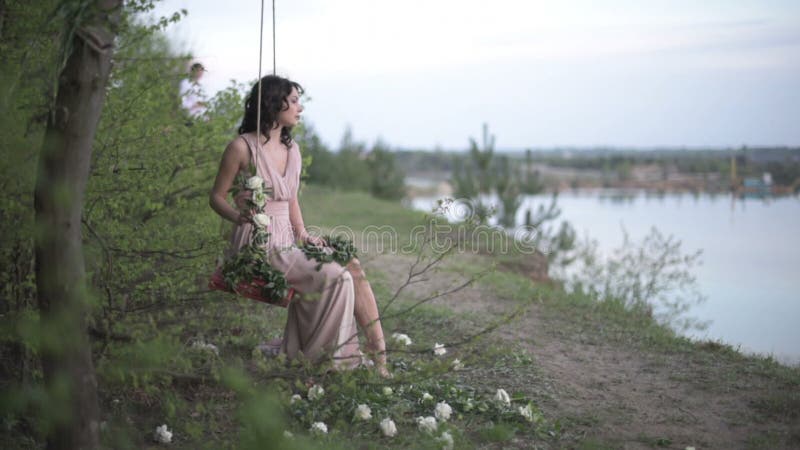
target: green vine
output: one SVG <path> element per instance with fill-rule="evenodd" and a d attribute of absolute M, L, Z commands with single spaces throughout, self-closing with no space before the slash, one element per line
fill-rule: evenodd
<path fill-rule="evenodd" d="M 323 248 L 306 242 L 300 247 L 308 259 L 315 259 L 318 263 L 315 270 L 320 270 L 323 264 L 333 262 L 335 262 L 343 266 L 347 265 L 353 258 L 357 257 L 357 250 L 351 240 L 341 236 L 335 236 L 327 235 L 322 238 L 329 244 Z"/>

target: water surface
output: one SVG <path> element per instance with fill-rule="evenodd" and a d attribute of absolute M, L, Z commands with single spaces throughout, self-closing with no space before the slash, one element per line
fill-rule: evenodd
<path fill-rule="evenodd" d="M 670 234 L 681 240 L 684 253 L 702 248 L 702 265 L 694 269 L 701 291 L 708 299 L 690 311 L 689 315 L 703 321 L 710 321 L 708 328 L 701 332 L 687 332 L 693 337 L 718 340 L 740 347 L 744 351 L 773 355 L 785 362 L 800 363 L 800 244 L 797 239 L 800 228 L 800 197 L 788 197 L 768 199 L 735 199 L 728 195 L 649 195 L 643 192 L 624 192 L 608 190 L 582 192 L 572 191 L 559 194 L 558 203 L 562 211 L 561 219 L 568 220 L 580 235 L 597 239 L 601 253 L 608 254 L 623 241 L 622 226 L 627 230 L 632 240 L 640 241 L 654 226 L 666 235 Z M 518 212 L 518 222 L 523 221 L 525 208 L 549 203 L 550 196 L 527 196 Z M 413 201 L 414 208 L 429 210 L 435 198 L 418 198 Z"/>

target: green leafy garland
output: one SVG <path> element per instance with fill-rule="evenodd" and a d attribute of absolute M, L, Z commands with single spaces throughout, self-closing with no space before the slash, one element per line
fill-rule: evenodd
<path fill-rule="evenodd" d="M 307 242 L 302 244 L 301 249 L 308 259 L 315 259 L 318 263 L 315 270 L 320 270 L 323 264 L 332 262 L 336 262 L 343 266 L 347 265 L 351 260 L 357 256 L 357 250 L 351 240 L 341 236 L 326 235 L 322 237 L 327 243 L 327 247 L 320 247 Z"/>

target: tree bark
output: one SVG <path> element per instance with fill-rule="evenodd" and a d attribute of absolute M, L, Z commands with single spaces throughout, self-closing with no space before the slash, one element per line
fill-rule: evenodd
<path fill-rule="evenodd" d="M 122 0 L 96 0 L 90 7 L 92 12 L 71 37 L 72 48 L 59 75 L 56 99 L 50 112 L 42 146 L 34 195 L 36 232 L 35 245 L 37 297 L 40 311 L 42 340 L 41 356 L 45 381 L 50 401 L 45 412 L 53 422 L 46 440 L 49 449 L 86 449 L 99 448 L 99 409 L 91 348 L 86 331 L 90 308 L 82 249 L 81 220 L 84 193 L 88 177 L 93 140 L 105 97 L 106 86 L 111 66 L 111 57 Z"/>

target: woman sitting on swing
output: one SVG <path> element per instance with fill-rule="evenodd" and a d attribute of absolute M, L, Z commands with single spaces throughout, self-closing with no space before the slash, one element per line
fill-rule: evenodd
<path fill-rule="evenodd" d="M 289 359 L 306 358 L 318 362 L 332 357 L 334 366 L 341 368 L 355 367 L 363 362 L 358 345 L 356 320 L 367 336 L 367 352 L 371 355 L 380 374 L 388 377 L 383 332 L 374 295 L 358 260 L 354 258 L 344 267 L 334 262 L 326 263 L 317 271 L 317 260 L 307 258 L 304 252 L 295 245 L 296 240 L 316 246 L 326 246 L 326 241 L 306 231 L 297 195 L 300 181 L 301 156 L 298 144 L 292 139 L 291 130 L 298 122 L 303 109 L 299 99 L 303 91 L 299 84 L 281 77 L 270 75 L 261 78 L 261 135 L 257 135 L 259 82 L 254 85 L 245 103 L 245 111 L 238 137 L 231 141 L 225 150 L 210 196 L 210 205 L 216 213 L 235 224 L 226 258 L 249 244 L 253 228 L 251 213 L 242 207 L 243 199 L 240 194 L 235 200 L 239 209 L 233 207 L 225 200 L 238 173 L 250 176 L 249 167 L 255 166 L 256 172 L 272 190 L 272 195 L 265 205 L 265 213 L 272 217 L 267 231 L 271 234 L 267 252 L 270 265 L 284 274 L 289 285 L 299 294 L 288 306 L 288 316 L 280 349 Z"/>

